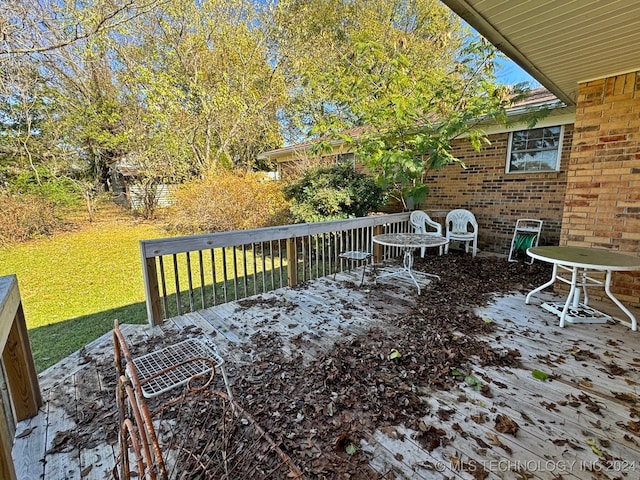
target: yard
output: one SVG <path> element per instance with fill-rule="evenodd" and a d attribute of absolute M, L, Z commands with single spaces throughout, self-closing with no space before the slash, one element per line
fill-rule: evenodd
<path fill-rule="evenodd" d="M 57 233 L 53 236 L 0 249 L 0 275 L 17 274 L 28 329 L 37 369 L 41 371 L 89 343 L 111 329 L 116 318 L 123 323 L 145 323 L 146 317 L 138 241 L 143 239 L 163 237 L 167 233 L 155 224 L 137 222 L 114 205 L 102 204 L 95 222 L 78 221 L 71 230 Z"/>

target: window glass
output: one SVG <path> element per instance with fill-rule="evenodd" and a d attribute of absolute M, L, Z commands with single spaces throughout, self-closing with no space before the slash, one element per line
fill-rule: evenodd
<path fill-rule="evenodd" d="M 509 142 L 507 167 L 506 171 L 511 173 L 524 172 L 555 171 L 559 169 L 563 127 L 561 126 L 547 127 L 517 131 L 510 133 Z"/>
<path fill-rule="evenodd" d="M 336 164 L 351 163 L 353 164 L 355 161 L 355 154 L 353 153 L 343 153 L 341 154 L 337 154 L 336 157 Z"/>

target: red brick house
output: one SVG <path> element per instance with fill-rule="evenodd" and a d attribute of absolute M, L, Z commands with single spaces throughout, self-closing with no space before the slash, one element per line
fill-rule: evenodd
<path fill-rule="evenodd" d="M 542 174 L 537 180 L 523 180 L 521 190 L 530 192 L 507 202 L 514 208 L 527 208 L 542 201 L 539 197 L 547 182 L 566 181 L 565 194 L 557 196 L 557 207 L 561 209 L 559 244 L 603 248 L 636 256 L 640 251 L 640 2 L 625 0 L 589 0 L 549 2 L 493 0 L 442 0 L 455 12 L 524 69 L 570 108 L 575 110 L 575 119 L 571 133 L 565 128 L 563 149 L 568 148 L 568 159 L 562 158 L 557 180 Z M 621 300 L 638 306 L 640 302 L 640 275 L 619 273 L 614 276 L 613 289 Z M 487 209 L 485 195 L 468 196 L 467 206 L 474 210 Z M 447 191 L 446 180 L 442 187 L 442 195 Z M 428 202 L 440 203 L 433 195 Z M 505 182 L 505 195 L 510 195 Z"/>
<path fill-rule="evenodd" d="M 427 180 L 430 190 L 425 203 L 415 206 L 427 211 L 434 218 L 443 221 L 447 211 L 456 208 L 467 208 L 473 211 L 479 223 L 479 245 L 481 249 L 499 253 L 508 253 L 515 223 L 518 218 L 538 218 L 544 221 L 542 244 L 558 244 L 562 220 L 562 207 L 565 193 L 567 169 L 576 110 L 566 106 L 547 90 L 541 88 L 531 92 L 527 100 L 519 103 L 509 110 L 511 128 L 493 124 L 483 126 L 491 143 L 477 153 L 466 139 L 455 140 L 453 155 L 463 161 L 467 168 L 454 164 L 430 175 Z M 552 148 L 543 154 L 551 157 L 546 163 L 534 162 L 529 150 L 528 160 L 520 165 L 510 165 L 507 159 L 512 149 L 514 158 L 518 155 L 517 144 L 512 146 L 511 140 L 520 136 L 533 137 L 538 133 L 541 137 L 545 133 L 555 135 L 551 142 Z M 280 177 L 286 177 L 288 170 L 303 165 L 306 159 L 311 156 L 312 142 L 305 142 L 261 154 L 261 159 L 276 160 Z M 336 141 L 332 143 L 333 151 L 324 155 L 324 163 L 347 161 L 355 162 L 354 156 L 344 142 Z M 528 129 L 526 123 L 517 121 L 527 109 L 551 108 L 551 113 L 537 124 L 535 129 Z M 395 211 L 402 208 L 400 204 L 389 206 L 388 211 Z M 520 144 L 525 147 L 527 138 L 522 138 Z"/>
<path fill-rule="evenodd" d="M 473 212 L 479 224 L 479 247 L 484 250 L 504 254 L 508 253 L 515 223 L 518 218 L 532 218 L 544 220 L 541 244 L 557 245 L 560 239 L 563 206 L 576 110 L 563 104 L 545 89 L 531 91 L 529 99 L 511 109 L 509 115 L 516 118 L 528 107 L 550 107 L 554 109 L 531 130 L 523 123 L 515 123 L 508 128 L 497 125 L 489 125 L 485 127 L 490 143 L 477 152 L 465 138 L 453 142 L 453 155 L 464 163 L 466 168 L 454 163 L 428 175 L 426 182 L 430 189 L 425 202 L 418 207 L 437 217 L 444 217 L 447 211 L 457 208 L 466 208 Z M 541 144 L 547 147 L 539 148 Z"/>

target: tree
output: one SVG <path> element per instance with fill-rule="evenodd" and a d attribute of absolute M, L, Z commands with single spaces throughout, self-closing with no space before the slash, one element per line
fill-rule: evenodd
<path fill-rule="evenodd" d="M 16 60 L 4 62 L 0 77 L 0 136 L 3 140 L 0 146 L 0 156 L 4 170 L 12 166 L 28 168 L 40 185 L 40 179 L 37 162 L 38 158 L 38 153 L 43 154 L 41 150 L 42 142 L 36 142 L 34 138 L 34 132 L 38 130 L 43 118 L 46 107 L 46 101 L 42 87 L 42 81 L 38 72 L 29 65 L 23 65 Z"/>
<path fill-rule="evenodd" d="M 278 113 L 287 97 L 282 77 L 269 61 L 264 26 L 268 24 L 269 8 L 238 0 L 207 0 L 200 2 L 165 0 L 96 1 L 89 4 L 74 4 L 40 1 L 33 5 L 25 0 L 17 0 L 0 14 L 0 28 L 4 36 L 0 43 L 0 62 L 18 59 L 36 73 L 54 101 L 36 135 L 30 135 L 26 144 L 32 153 L 36 141 L 47 138 L 50 132 L 56 132 L 56 145 L 62 145 L 76 174 L 81 166 L 90 185 L 98 183 L 105 189 L 109 188 L 109 169 L 120 159 L 133 155 L 141 166 L 138 181 L 151 195 L 159 181 L 178 182 L 212 168 L 228 168 L 239 165 L 253 167 L 258 152 L 280 145 Z M 16 75 L 11 82 L 22 80 Z"/>
<path fill-rule="evenodd" d="M 353 145 L 358 156 L 374 174 L 382 187 L 391 189 L 394 195 L 406 205 L 408 197 L 419 203 L 426 195 L 427 187 L 424 182 L 426 172 L 457 161 L 450 153 L 451 140 L 465 135 L 477 149 L 486 139 L 478 123 L 489 118 L 502 120 L 513 93 L 495 81 L 494 62 L 499 52 L 489 44 L 472 36 L 452 13 L 437 1 L 357 0 L 350 2 L 335 0 L 304 1 L 291 0 L 281 3 L 279 26 L 284 32 L 278 36 L 282 67 L 290 80 L 296 82 L 295 96 L 288 124 L 294 133 L 322 139 L 341 139 Z M 305 53 L 297 58 L 292 51 L 306 45 Z M 350 128 L 360 126 L 357 137 L 349 134 Z"/>
<path fill-rule="evenodd" d="M 54 51 L 109 31 L 161 6 L 167 0 L 96 0 L 87 5 L 74 4 L 71 9 L 63 2 L 55 2 L 44 0 L 13 0 L 4 2 L 0 11 L 0 57 L 40 53 Z"/>
<path fill-rule="evenodd" d="M 400 52 L 390 59 L 381 53 L 379 43 L 371 41 L 360 45 L 360 55 L 344 69 L 343 82 L 336 86 L 336 95 L 352 100 L 348 106 L 369 126 L 359 137 L 344 135 L 344 140 L 354 145 L 357 154 L 374 174 L 382 187 L 390 189 L 406 208 L 408 199 L 418 203 L 424 200 L 429 188 L 424 181 L 430 170 L 438 170 L 449 163 L 462 163 L 451 154 L 451 141 L 464 135 L 478 151 L 487 141 L 481 123 L 490 120 L 506 122 L 506 109 L 515 98 L 519 98 L 524 93 L 519 89 L 510 89 L 495 82 L 494 62 L 497 52 L 492 46 L 482 40 L 466 42 L 461 48 L 455 62 L 444 75 L 438 76 L 430 72 L 417 72 L 408 57 Z M 378 71 L 373 76 L 364 73 Z"/>
<path fill-rule="evenodd" d="M 300 138 L 340 137 L 352 144 L 382 186 L 396 189 L 399 197 L 420 199 L 426 191 L 422 179 L 426 168 L 437 168 L 455 159 L 448 154 L 450 140 L 465 133 L 477 147 L 484 137 L 478 128 L 469 128 L 475 119 L 501 115 L 509 93 L 497 86 L 492 76 L 495 50 L 484 42 L 473 42 L 454 14 L 436 0 L 281 0 L 277 1 L 215 0 L 97 0 L 90 2 L 68 2 L 13 0 L 0 13 L 0 61 L 5 73 L 12 61 L 20 62 L 12 75 L 3 77 L 3 108 L 24 124 L 0 116 L 5 132 L 17 133 L 4 156 L 37 174 L 38 166 L 49 165 L 62 175 L 79 176 L 89 184 L 109 188 L 109 171 L 115 162 L 130 155 L 141 160 L 141 182 L 153 192 L 158 181 L 178 182 L 214 169 L 258 166 L 255 159 L 260 152 Z M 351 137 L 343 133 L 353 126 L 367 126 L 360 137 Z"/>
<path fill-rule="evenodd" d="M 12 76 L 6 79 L 5 90 L 7 103 L 15 106 L 21 118 L 38 120 L 36 128 L 30 128 L 28 138 L 23 149 L 28 155 L 39 184 L 38 168 L 45 168 L 48 178 L 68 177 L 78 181 L 69 184 L 95 186 L 96 179 L 106 188 L 109 160 L 120 155 L 123 130 L 118 128 L 118 118 L 122 109 L 117 100 L 109 58 L 100 55 L 105 52 L 97 47 L 104 33 L 143 13 L 160 2 L 137 0 L 123 2 L 99 1 L 84 6 L 42 1 L 30 2 L 15 0 L 0 12 L 0 29 L 3 33 L 0 45 L 0 63 L 6 73 L 9 65 L 17 65 Z M 30 76 L 37 79 L 37 90 L 32 97 L 38 103 L 19 102 L 26 97 L 17 93 L 19 88 Z M 35 105 L 45 106 L 36 110 Z M 0 120 L 5 127 L 9 124 Z"/>
<path fill-rule="evenodd" d="M 133 100 L 143 94 L 146 112 L 172 131 L 164 134 L 184 139 L 189 148 L 195 170 L 202 171 L 218 167 L 251 166 L 259 151 L 280 144 L 277 113 L 286 99 L 286 90 L 282 78 L 267 61 L 267 43 L 262 25 L 265 21 L 252 3 L 239 0 L 209 0 L 197 3 L 176 1 L 143 23 L 130 27 L 133 32 L 126 48 L 118 48 L 118 54 L 128 69 L 121 82 L 130 89 Z"/>

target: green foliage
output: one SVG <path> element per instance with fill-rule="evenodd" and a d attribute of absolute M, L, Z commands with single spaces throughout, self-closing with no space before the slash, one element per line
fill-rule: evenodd
<path fill-rule="evenodd" d="M 387 62 L 400 61 L 409 66 L 416 77 L 428 75 L 439 77 L 453 58 L 464 37 L 458 18 L 443 4 L 429 0 L 356 0 L 348 2 L 329 0 L 302 2 L 295 0 L 281 0 L 275 17 L 272 35 L 278 47 L 278 61 L 287 78 L 293 84 L 290 105 L 283 114 L 293 135 L 315 133 L 337 133 L 353 126 L 370 125 L 369 121 L 361 116 L 363 109 L 371 110 L 376 104 L 390 105 L 386 86 L 394 76 L 394 68 L 386 68 Z M 368 52 L 378 61 L 354 75 L 349 74 L 350 67 L 360 65 L 366 45 L 374 41 L 381 47 Z M 404 92 L 408 98 L 413 94 L 411 82 L 406 82 Z M 359 103 L 362 109 L 354 108 Z M 357 91 L 356 97 L 350 95 Z"/>
<path fill-rule="evenodd" d="M 90 173 L 89 183 L 107 187 L 109 168 L 115 162 L 131 155 L 143 157 L 148 168 L 139 184 L 150 192 L 161 178 L 173 177 L 171 183 L 216 167 L 254 167 L 259 152 L 280 146 L 278 114 L 286 103 L 288 88 L 280 71 L 272 60 L 266 33 L 270 12 L 269 4 L 234 0 L 208 0 L 200 2 L 169 0 L 150 4 L 143 0 L 133 0 L 123 5 L 101 0 L 74 5 L 63 3 L 36 8 L 26 0 L 17 0 L 7 7 L 7 17 L 24 19 L 0 49 L 0 53 L 16 49 L 22 53 L 4 56 L 0 87 L 0 132 L 7 141 L 0 145 L 0 163 L 13 162 L 20 168 L 33 169 L 43 163 L 65 162 Z"/>
<path fill-rule="evenodd" d="M 169 229 L 184 233 L 195 233 L 229 231 L 280 225 L 289 223 L 287 205 L 278 182 L 266 180 L 264 175 L 258 172 L 234 171 L 210 172 L 200 179 L 185 183 L 178 190 L 175 195 L 176 202 L 166 216 L 171 219 L 168 224 Z"/>
<path fill-rule="evenodd" d="M 498 54 L 490 44 L 481 40 L 465 42 L 451 61 L 451 65 L 442 70 L 421 68 L 404 49 L 389 50 L 388 46 L 373 39 L 357 43 L 357 55 L 344 62 L 339 74 L 340 81 L 326 80 L 332 84 L 332 93 L 361 124 L 367 125 L 367 129 L 355 136 L 344 135 L 343 139 L 354 146 L 358 156 L 375 175 L 379 185 L 392 191 L 404 204 L 411 196 L 416 203 L 423 201 L 428 189 L 423 180 L 430 170 L 437 170 L 448 164 L 461 162 L 451 155 L 451 141 L 466 135 L 474 148 L 479 149 L 487 141 L 480 122 L 490 120 L 501 121 L 506 119 L 505 111 L 514 96 L 511 90 L 494 83 L 494 60 Z M 338 110 L 317 125 L 328 132 L 335 131 L 335 126 L 344 124 L 344 116 Z"/>
<path fill-rule="evenodd" d="M 159 182 L 176 183 L 214 168 L 254 168 L 258 153 L 282 145 L 282 134 L 291 142 L 306 138 L 340 138 L 352 143 L 379 183 L 404 201 L 409 195 L 419 202 L 426 194 L 425 171 L 458 161 L 449 154 L 452 139 L 465 135 L 477 149 L 486 141 L 477 119 L 502 118 L 510 92 L 495 84 L 493 73 L 496 50 L 486 42 L 475 40 L 446 6 L 432 0 L 340 0 L 248 2 L 242 0 L 162 1 L 149 8 L 144 0 L 133 0 L 122 7 L 107 1 L 50 4 L 52 11 L 35 9 L 28 0 L 15 0 L 7 4 L 7 16 L 24 19 L 4 44 L 7 53 L 30 45 L 26 54 L 5 55 L 0 87 L 0 132 L 7 141 L 0 144 L 0 162 L 39 174 L 39 166 L 45 165 L 53 171 L 64 163 L 64 175 L 72 175 L 71 166 L 89 173 L 88 184 L 108 186 L 109 166 L 122 159 L 138 156 L 144 163 L 137 180 L 145 192 L 146 216 L 153 215 L 153 193 Z M 357 138 L 339 133 L 365 124 L 369 129 Z M 87 33 L 69 39 L 73 32 Z"/>
<path fill-rule="evenodd" d="M 54 204 L 41 196 L 30 194 L 14 194 L 7 192 L 0 192 L 0 245 L 5 245 L 14 242 L 18 242 L 50 234 L 56 228 L 62 224 L 55 214 Z"/>
<path fill-rule="evenodd" d="M 451 141 L 465 136 L 477 150 L 486 142 L 482 121 L 506 121 L 505 108 L 516 93 L 496 83 L 494 70 L 498 52 L 491 44 L 474 36 L 441 3 L 426 1 L 406 2 L 399 0 L 357 0 L 348 3 L 326 0 L 302 5 L 294 0 L 285 1 L 286 9 L 277 17 L 284 45 L 295 45 L 301 53 L 291 57 L 294 61 L 283 60 L 283 66 L 292 78 L 300 77 L 300 88 L 296 90 L 289 124 L 321 139 L 346 141 L 374 175 L 378 184 L 404 203 L 410 196 L 417 203 L 423 200 L 428 190 L 424 182 L 428 172 L 459 161 L 451 155 Z"/>
<path fill-rule="evenodd" d="M 363 216 L 380 205 L 383 200 L 382 191 L 370 176 L 355 171 L 352 165 L 346 163 L 328 167 L 318 167 L 307 170 L 298 180 L 285 187 L 286 198 L 292 200 L 291 211 L 297 222 L 314 222 Z"/>
<path fill-rule="evenodd" d="M 38 196 L 56 205 L 68 207 L 77 205 L 80 202 L 82 193 L 77 182 L 67 176 L 55 177 L 50 175 L 43 169 L 38 169 L 39 173 L 38 177 L 30 170 L 22 170 L 15 176 L 10 178 L 10 182 L 12 191 L 24 194 Z"/>

